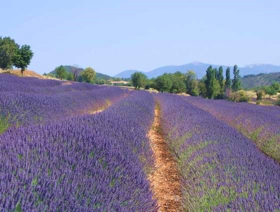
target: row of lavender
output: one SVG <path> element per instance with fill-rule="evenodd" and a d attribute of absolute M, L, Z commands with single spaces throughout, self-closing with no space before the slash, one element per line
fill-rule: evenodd
<path fill-rule="evenodd" d="M 218 119 L 223 121 L 227 124 L 235 128 L 244 135 L 248 138 L 255 142 L 258 148 L 260 148 L 263 152 L 276 160 L 280 163 L 280 112 L 279 107 L 273 106 L 262 106 L 244 103 L 233 103 L 228 101 L 222 100 L 207 100 L 200 98 L 189 97 L 184 100 L 208 112 L 214 116 Z"/>
<path fill-rule="evenodd" d="M 7 211 L 16 210 L 21 211 L 156 211 L 156 202 L 152 199 L 152 195 L 146 175 L 153 163 L 152 154 L 146 134 L 153 120 L 154 100 L 151 94 L 143 92 L 135 92 L 125 99 L 118 102 L 103 112 L 95 115 L 87 115 L 75 117 L 50 124 L 39 125 L 31 127 L 21 127 L 8 131 L 0 136 L 0 210 Z"/>
<path fill-rule="evenodd" d="M 0 75 L 0 117 L 2 122 L 7 121 L 7 126 L 12 125 L 27 125 L 40 123 L 44 123 L 75 115 L 85 114 L 99 109 L 117 101 L 128 94 L 128 92 L 119 88 L 96 86 L 83 83 L 75 83 L 68 85 L 63 85 L 63 81 L 45 80 L 41 80 L 33 78 L 23 78 L 7 75 Z"/>
<path fill-rule="evenodd" d="M 210 114 L 186 102 L 184 97 L 166 94 L 157 94 L 155 96 L 161 107 L 161 119 L 164 132 L 170 132 L 166 135 L 169 144 L 177 159 L 182 176 L 182 182 L 184 197 L 184 205 L 186 210 L 193 211 L 275 211 L 280 209 L 280 165 L 272 159 L 262 154 L 254 144 L 235 129 L 215 118 Z"/>

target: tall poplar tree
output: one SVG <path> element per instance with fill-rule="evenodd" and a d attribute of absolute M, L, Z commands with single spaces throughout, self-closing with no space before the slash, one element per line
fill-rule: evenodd
<path fill-rule="evenodd" d="M 230 70 L 229 66 L 226 70 L 226 80 L 225 85 L 226 89 L 232 88 L 231 87 L 231 81 L 230 74 Z"/>
<path fill-rule="evenodd" d="M 235 65 L 233 71 L 234 77 L 232 87 L 233 91 L 235 91 L 235 92 L 241 89 L 241 84 L 239 72 L 240 72 L 237 65 Z"/>

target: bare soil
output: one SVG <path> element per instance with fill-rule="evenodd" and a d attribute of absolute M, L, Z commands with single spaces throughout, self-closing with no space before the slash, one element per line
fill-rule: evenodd
<path fill-rule="evenodd" d="M 104 109 L 100 110 L 89 111 L 89 114 L 93 115 L 96 114 L 100 113 L 104 111 Z"/>
<path fill-rule="evenodd" d="M 149 176 L 149 180 L 154 194 L 154 198 L 157 199 L 158 207 L 160 212 L 172 212 L 183 211 L 182 206 L 182 196 L 180 184 L 180 177 L 178 169 L 177 164 L 171 153 L 167 144 L 164 139 L 164 137 L 161 132 L 160 123 L 160 111 L 158 107 L 156 107 L 155 112 L 155 117 L 154 121 L 153 126 L 149 132 L 148 136 L 154 154 L 155 164 L 155 169 L 151 175 Z"/>
<path fill-rule="evenodd" d="M 25 70 L 23 75 L 22 75 L 20 70 L 19 69 L 11 70 L 4 70 L 0 69 L 0 73 L 11 74 L 19 76 L 28 77 L 35 77 L 41 79 L 45 79 L 47 78 L 33 71 L 29 70 Z"/>

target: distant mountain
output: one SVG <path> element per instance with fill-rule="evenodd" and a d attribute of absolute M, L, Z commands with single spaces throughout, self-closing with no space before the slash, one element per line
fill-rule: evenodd
<path fill-rule="evenodd" d="M 241 83 L 242 87 L 246 89 L 250 89 L 261 86 L 268 86 L 272 84 L 274 82 L 279 82 L 280 84 L 280 72 L 276 72 L 278 73 L 272 73 L 264 74 L 266 73 L 255 75 L 247 75 L 241 78 Z"/>
<path fill-rule="evenodd" d="M 280 66 L 278 66 L 267 64 L 252 64 L 254 65 L 250 65 L 243 67 L 241 67 L 240 70 L 241 76 L 249 75 L 253 74 L 257 75 L 255 74 L 267 73 L 271 73 L 280 72 Z"/>
<path fill-rule="evenodd" d="M 79 76 L 83 70 L 84 72 L 84 69 L 83 68 L 79 68 L 72 66 L 68 65 L 64 65 L 66 66 L 63 66 L 69 74 L 70 73 L 74 73 L 72 72 L 77 71 L 78 73 Z M 108 75 L 96 72 L 96 79 L 101 79 L 108 80 L 114 78 Z M 54 70 L 49 73 L 51 74 L 55 74 L 55 70 Z"/>
<path fill-rule="evenodd" d="M 159 76 L 165 73 L 174 73 L 177 71 L 181 71 L 179 72 L 185 73 L 189 70 L 193 70 L 195 71 L 198 78 L 202 78 L 205 74 L 207 69 L 211 64 L 202 63 L 198 62 L 193 62 L 195 63 L 191 63 L 179 66 L 166 66 L 158 68 L 148 72 L 142 72 L 149 78 L 154 78 Z M 244 67 L 239 67 L 240 71 L 240 75 L 243 76 L 251 74 L 269 73 L 276 72 L 280 72 L 280 66 L 276 66 L 267 64 L 257 64 L 253 65 L 249 65 Z M 122 72 L 115 76 L 116 77 L 124 78 L 128 78 L 137 70 L 128 70 L 130 71 L 126 71 Z M 221 65 L 216 65 L 212 65 L 213 68 L 219 68 Z M 225 74 L 225 71 L 228 66 L 226 66 L 222 65 L 223 69 Z M 229 66 L 232 71 L 233 67 Z"/>
<path fill-rule="evenodd" d="M 191 63 L 179 66 L 167 66 L 161 67 L 145 73 L 146 74 L 148 78 L 154 78 L 159 76 L 165 73 L 174 73 L 178 71 L 185 73 L 189 70 L 193 70 L 195 71 L 198 78 L 202 78 L 205 75 L 207 68 L 211 65 L 209 64 L 202 63 L 198 62 L 194 62 L 196 63 Z M 217 68 L 221 66 L 218 65 L 212 65 L 213 68 Z M 224 66 L 222 67 L 225 69 L 228 67 Z"/>
<path fill-rule="evenodd" d="M 130 78 L 133 73 L 138 72 L 142 72 L 138 70 L 126 70 L 114 76 L 116 78 L 121 78 L 125 79 Z"/>

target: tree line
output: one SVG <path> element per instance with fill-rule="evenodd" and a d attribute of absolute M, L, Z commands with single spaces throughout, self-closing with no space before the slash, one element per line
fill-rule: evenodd
<path fill-rule="evenodd" d="M 164 74 L 156 78 L 149 79 L 141 72 L 137 72 L 132 75 L 131 78 L 132 83 L 135 89 L 145 88 L 147 89 L 152 88 L 158 90 L 159 92 L 180 93 L 185 93 L 189 94 L 193 96 L 200 96 L 211 99 L 222 99 L 228 97 L 228 92 L 236 92 L 241 89 L 240 72 L 236 64 L 233 68 L 233 79 L 231 79 L 231 72 L 230 68 L 226 68 L 225 80 L 224 77 L 224 72 L 223 67 L 215 68 L 211 66 L 206 70 L 206 75 L 202 79 L 198 80 L 194 71 L 190 70 L 184 74 L 180 72 L 176 72 L 172 74 Z"/>
<path fill-rule="evenodd" d="M 55 69 L 55 77 L 61 80 L 65 80 L 81 82 L 94 83 L 95 83 L 96 79 L 96 73 L 94 69 L 90 67 L 88 67 L 85 69 L 79 74 L 77 70 L 73 70 L 72 72 L 67 72 L 66 68 L 65 67 L 61 65 Z"/>
<path fill-rule="evenodd" d="M 30 46 L 28 45 L 23 45 L 21 46 L 14 41 L 16 40 L 9 38 L 11 37 L 0 37 L 0 68 L 4 70 L 11 69 L 13 68 L 13 66 L 18 68 L 21 69 L 22 74 L 30 63 L 32 58 L 33 58 L 34 53 L 32 51 Z"/>

